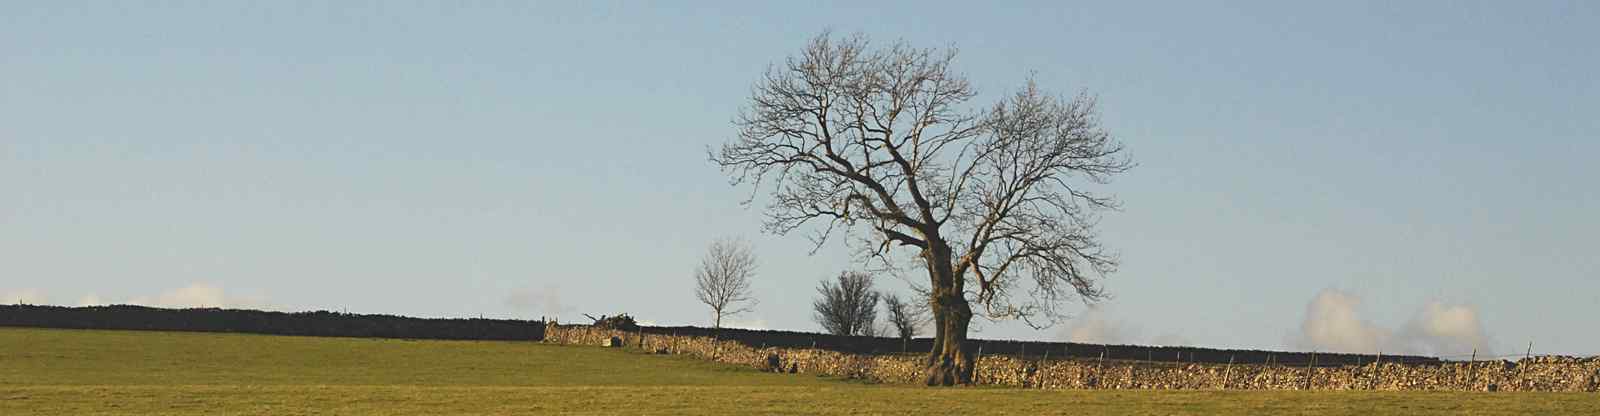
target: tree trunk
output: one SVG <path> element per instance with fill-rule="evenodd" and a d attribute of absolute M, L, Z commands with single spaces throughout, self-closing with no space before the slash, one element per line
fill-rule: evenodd
<path fill-rule="evenodd" d="M 932 292 L 931 307 L 936 323 L 936 333 L 927 363 L 925 385 L 934 386 L 971 385 L 974 372 L 973 353 L 967 349 L 967 337 L 968 327 L 973 314 L 963 292 L 964 279 L 957 275 L 953 267 L 950 248 L 939 238 L 929 235 L 930 246 L 923 254 L 928 267 Z"/>
<path fill-rule="evenodd" d="M 972 384 L 975 365 L 974 357 L 967 344 L 967 333 L 972 314 L 969 303 L 959 294 L 935 297 L 935 309 L 937 333 L 932 350 L 928 358 L 925 383 L 929 386 L 950 386 L 960 384 Z"/>
<path fill-rule="evenodd" d="M 923 250 L 923 259 L 928 265 L 928 279 L 933 285 L 933 297 L 930 301 L 934 322 L 933 347 L 928 354 L 928 368 L 922 373 L 927 375 L 925 381 L 928 386 L 954 386 L 958 384 L 973 384 L 973 351 L 966 349 L 966 324 L 973 322 L 973 308 L 966 300 L 966 293 L 961 289 L 965 280 L 955 273 L 954 265 L 950 260 L 950 247 L 937 235 L 925 235 L 929 247 Z"/>

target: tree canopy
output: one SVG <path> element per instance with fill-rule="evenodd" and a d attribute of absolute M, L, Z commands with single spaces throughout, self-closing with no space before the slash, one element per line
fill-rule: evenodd
<path fill-rule="evenodd" d="M 811 224 L 819 247 L 838 230 L 864 230 L 863 255 L 893 269 L 901 252 L 928 271 L 926 291 L 938 326 L 930 363 L 943 385 L 970 379 L 969 353 L 961 346 L 976 303 L 990 319 L 1020 319 L 1035 327 L 1048 325 L 1062 317 L 1058 307 L 1066 299 L 1100 300 L 1105 294 L 1098 280 L 1117 269 L 1117 258 L 1099 243 L 1095 229 L 1098 211 L 1117 208 L 1115 199 L 1090 190 L 1132 167 L 1123 146 L 1100 126 L 1095 98 L 1082 93 L 1068 98 L 1044 92 L 1031 80 L 986 108 L 971 105 L 978 94 L 965 77 L 951 68 L 957 55 L 954 50 L 918 49 L 901 42 L 877 48 L 863 36 L 837 37 L 827 33 L 813 39 L 800 53 L 769 69 L 754 86 L 747 107 L 736 117 L 737 136 L 710 156 L 735 182 L 770 191 L 764 229 L 784 235 Z"/>

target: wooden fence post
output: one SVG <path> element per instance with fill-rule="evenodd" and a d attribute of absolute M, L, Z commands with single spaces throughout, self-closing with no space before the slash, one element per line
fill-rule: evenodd
<path fill-rule="evenodd" d="M 1225 370 L 1225 374 L 1222 385 L 1222 389 L 1226 391 L 1231 381 L 1231 368 L 1233 365 L 1235 357 L 1234 354 L 1230 354 L 1230 359 L 1227 365 Z"/>
<path fill-rule="evenodd" d="M 973 384 L 981 384 L 981 376 L 979 371 L 983 348 L 983 344 L 980 340 L 977 350 L 977 353 L 972 363 L 973 369 Z"/>
<path fill-rule="evenodd" d="M 1130 362 L 1128 368 L 1127 387 L 1132 388 L 1137 388 L 1135 382 L 1137 379 L 1136 368 L 1141 363 L 1137 362 Z"/>
<path fill-rule="evenodd" d="M 1039 381 L 1037 384 L 1042 390 L 1045 386 L 1045 368 L 1048 363 L 1049 354 L 1050 352 L 1047 347 L 1041 359 L 1036 366 L 1035 373 Z"/>
<path fill-rule="evenodd" d="M 1316 359 L 1316 352 L 1314 351 L 1311 355 L 1310 359 L 1308 363 L 1306 371 L 1306 375 L 1305 390 L 1311 390 L 1313 384 L 1313 380 L 1314 376 L 1313 369 Z"/>
<path fill-rule="evenodd" d="M 1477 351 L 1475 347 L 1468 365 L 1469 381 L 1467 387 L 1468 390 L 1475 390 L 1476 362 L 1476 353 Z"/>
<path fill-rule="evenodd" d="M 1382 369 L 1381 361 L 1382 355 L 1381 348 L 1377 354 L 1374 364 L 1374 374 L 1372 386 L 1371 390 L 1376 390 L 1381 383 Z"/>
<path fill-rule="evenodd" d="M 1279 380 L 1279 372 L 1275 371 L 1274 368 L 1276 363 L 1275 360 L 1275 354 L 1269 352 L 1269 357 L 1266 364 L 1266 368 L 1271 376 L 1271 387 L 1276 387 Z"/>
<path fill-rule="evenodd" d="M 1107 349 L 1102 351 L 1097 364 L 1094 381 L 1096 380 L 1095 387 L 1099 388 L 1104 385 L 1104 372 L 1103 367 L 1108 349 L 1108 346 Z"/>

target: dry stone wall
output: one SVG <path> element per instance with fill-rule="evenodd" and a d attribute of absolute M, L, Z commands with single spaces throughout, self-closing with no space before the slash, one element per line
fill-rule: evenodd
<path fill-rule="evenodd" d="M 987 355 L 1022 356 L 1032 359 L 1051 357 L 1059 359 L 1072 358 L 1188 363 L 1217 363 L 1299 365 L 1315 364 L 1320 366 L 1361 365 L 1371 363 L 1381 357 L 1371 354 L 1351 354 L 1223 349 L 1169 346 L 1119 345 L 980 339 L 969 339 L 969 345 Z M 897 353 L 907 351 L 928 351 L 932 345 L 932 338 L 914 338 L 905 343 L 899 338 L 847 336 L 802 332 L 724 328 L 641 326 L 635 329 L 646 334 L 700 336 L 739 341 L 751 347 L 819 348 L 834 351 L 873 355 Z M 1381 356 L 1382 363 L 1437 364 L 1442 361 L 1435 357 L 1390 355 Z"/>
<path fill-rule="evenodd" d="M 1392 363 L 1319 367 L 1246 364 L 1181 363 L 1083 359 L 1054 360 L 991 355 L 978 358 L 975 380 L 976 384 L 1052 389 L 1232 389 L 1255 390 L 1427 390 L 1595 392 L 1600 385 L 1600 357 L 1579 358 L 1544 356 L 1516 361 L 1454 362 L 1421 365 Z M 551 324 L 545 331 L 544 343 L 598 346 L 612 337 L 622 338 L 624 346 L 662 353 L 686 355 L 719 362 L 770 369 L 769 355 L 778 356 L 780 371 L 868 380 L 886 383 L 920 383 L 923 357 L 912 354 L 879 355 L 857 354 L 810 348 L 753 347 L 740 342 L 701 336 L 684 336 L 608 330 L 581 326 Z"/>

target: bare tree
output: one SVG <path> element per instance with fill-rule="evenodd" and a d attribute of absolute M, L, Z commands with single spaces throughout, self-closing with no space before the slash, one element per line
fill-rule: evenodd
<path fill-rule="evenodd" d="M 824 279 L 818 289 L 819 298 L 813 301 L 814 320 L 828 333 L 844 336 L 876 336 L 878 332 L 876 325 L 877 305 L 880 294 L 872 289 L 872 276 L 866 273 L 846 271 L 837 276 L 835 284 Z"/>
<path fill-rule="evenodd" d="M 1089 304 L 1105 296 L 1098 282 L 1117 267 L 1115 256 L 1101 247 L 1094 228 L 1099 210 L 1116 208 L 1116 200 L 1090 191 L 1086 185 L 1101 184 L 1132 166 L 1120 144 L 1099 126 L 1095 100 L 1083 94 L 1069 98 L 1043 93 L 1030 78 L 1020 90 L 985 108 L 969 106 L 976 93 L 964 77 L 951 69 L 956 52 L 913 48 L 902 43 L 875 48 L 862 35 L 839 39 L 823 33 L 797 55 L 772 68 L 755 85 L 747 107 L 736 117 L 737 137 L 710 156 L 737 183 L 772 191 L 765 229 L 783 235 L 815 221 L 813 241 L 820 247 L 836 229 L 865 231 L 862 255 L 887 267 L 906 261 L 927 272 L 927 292 L 937 329 L 925 376 L 928 385 L 970 384 L 974 359 L 965 341 L 975 302 L 988 319 L 1019 319 L 1038 328 L 1062 319 L 1058 304 L 1073 297 Z"/>
<path fill-rule="evenodd" d="M 720 328 L 723 318 L 750 311 L 756 303 L 751 295 L 750 282 L 756 271 L 756 259 L 748 243 L 742 240 L 730 238 L 725 238 L 712 242 L 695 273 L 696 283 L 695 292 L 697 299 L 712 309 L 714 328 Z"/>
<path fill-rule="evenodd" d="M 913 337 L 917 335 L 920 329 L 927 321 L 927 309 L 920 305 L 904 302 L 897 295 L 889 294 L 883 297 L 888 321 L 891 328 L 895 330 L 897 335 L 902 341 L 903 351 L 908 350 L 909 342 Z"/>

